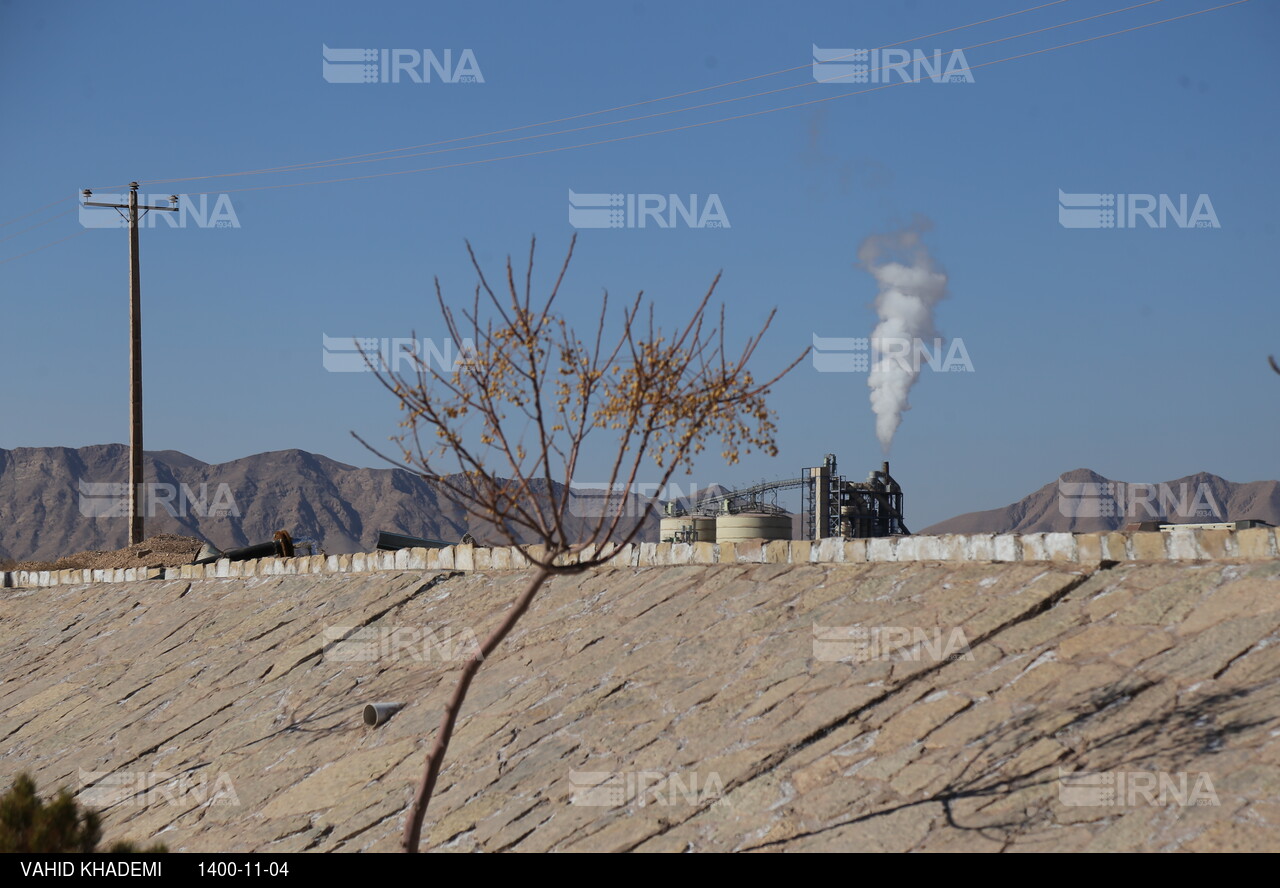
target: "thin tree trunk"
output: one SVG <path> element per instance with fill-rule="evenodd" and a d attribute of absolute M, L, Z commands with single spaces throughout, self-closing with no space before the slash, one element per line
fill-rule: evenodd
<path fill-rule="evenodd" d="M 432 749 L 426 760 L 423 774 L 410 809 L 402 838 L 402 851 L 415 854 L 419 849 L 422 825 L 461 708 L 472 680 L 483 663 L 509 633 L 528 608 L 539 590 L 551 574 L 546 568 L 539 567 L 524 592 L 511 607 L 503 621 L 485 641 L 476 655 L 467 661 L 447 706 Z"/>

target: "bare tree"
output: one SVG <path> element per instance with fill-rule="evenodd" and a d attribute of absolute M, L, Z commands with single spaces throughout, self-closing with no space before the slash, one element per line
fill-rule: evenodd
<path fill-rule="evenodd" d="M 574 250 L 573 240 L 548 296 L 535 302 L 532 293 L 535 240 L 520 284 L 509 256 L 503 286 L 492 288 L 468 242 L 467 250 L 478 278 L 470 308 L 457 313 L 446 301 L 437 278 L 436 297 L 452 342 L 474 342 L 456 368 L 437 368 L 423 355 L 412 355 L 412 371 L 403 375 L 385 364 L 373 366 L 380 381 L 399 401 L 402 431 L 392 438 L 407 465 L 503 543 L 536 543 L 524 550 L 532 572 L 527 588 L 463 667 L 426 760 L 401 839 L 404 852 L 419 851 L 422 824 L 462 705 L 476 672 L 517 623 L 551 575 L 585 571 L 607 562 L 638 534 L 645 516 L 629 514 L 636 501 L 628 495 L 651 459 L 659 491 L 714 439 L 719 439 L 723 461 L 732 465 L 753 448 L 776 456 L 774 417 L 765 402 L 772 386 L 802 360 L 807 350 L 765 382 L 748 368 L 776 310 L 734 357 L 726 350 L 723 305 L 717 322 L 707 311 L 719 274 L 681 327 L 665 333 L 656 325 L 652 303 L 642 312 L 643 292 L 619 309 L 614 336 L 607 292 L 593 330 L 582 339 L 554 307 Z M 586 455 L 584 448 L 591 433 L 612 460 L 605 490 L 623 492 L 604 509 L 596 499 L 590 516 L 574 515 L 575 495 L 570 486 Z"/>

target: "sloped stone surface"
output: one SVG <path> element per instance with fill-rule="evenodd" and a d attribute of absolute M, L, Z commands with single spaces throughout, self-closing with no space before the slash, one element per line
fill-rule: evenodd
<path fill-rule="evenodd" d="M 1280 842 L 1280 564 L 1185 563 L 1125 564 L 1106 569 L 1016 561 L 1008 564 L 735 564 L 607 570 L 553 579 L 474 683 L 425 826 L 426 843 L 446 850 L 1278 850 Z M 484 637 L 527 581 L 526 574 L 417 572 L 164 581 L 0 592 L 0 729 L 4 778 L 28 769 L 42 789 L 81 787 L 88 774 L 189 775 L 137 793 L 106 807 L 105 834 L 194 851 L 395 850 L 413 786 L 469 640 Z M 1066 805 L 1060 773 L 1207 775 L 1218 804 L 1128 804 Z M 855 654 L 837 663 L 820 641 L 849 626 L 873 637 L 963 637 L 961 652 L 918 644 L 848 647 Z M 407 704 L 387 723 L 371 730 L 361 723 L 361 707 L 377 700 Z M 608 798 L 592 781 L 621 793 L 620 806 L 581 804 Z"/>

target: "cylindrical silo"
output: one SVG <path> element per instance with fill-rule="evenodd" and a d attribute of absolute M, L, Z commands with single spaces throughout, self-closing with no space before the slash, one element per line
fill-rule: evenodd
<path fill-rule="evenodd" d="M 762 513 L 721 514 L 716 520 L 716 541 L 720 543 L 732 543 L 755 539 L 776 540 L 791 539 L 792 521 L 790 515 L 778 515 Z"/>
<path fill-rule="evenodd" d="M 660 520 L 660 541 L 697 542 L 717 542 L 715 518 L 700 516 L 681 516 L 679 517 L 665 517 Z"/>

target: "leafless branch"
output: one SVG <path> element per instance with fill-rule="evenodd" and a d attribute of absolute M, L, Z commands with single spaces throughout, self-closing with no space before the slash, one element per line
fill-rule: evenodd
<path fill-rule="evenodd" d="M 654 509 L 653 500 L 644 501 L 639 515 L 630 514 L 631 494 L 650 460 L 656 466 L 656 490 L 664 490 L 677 470 L 687 469 L 712 438 L 721 441 L 723 459 L 731 465 L 752 449 L 775 455 L 773 415 L 765 403 L 772 386 L 802 360 L 807 351 L 765 381 L 756 380 L 749 367 L 773 314 L 735 356 L 726 350 L 724 309 L 709 319 L 707 309 L 721 279 L 718 274 L 684 323 L 668 334 L 658 325 L 652 304 L 645 313 L 642 292 L 612 316 L 607 292 L 585 342 L 555 308 L 574 251 L 573 241 L 545 300 L 532 297 L 536 240 L 532 241 L 521 290 L 511 258 L 507 258 L 502 289 L 492 287 L 469 243 L 466 250 L 478 279 L 469 308 L 454 312 L 436 280 L 436 298 L 449 337 L 466 347 L 465 361 L 443 369 L 415 350 L 408 373 L 399 373 L 400 355 L 391 365 L 364 357 L 379 381 L 397 400 L 403 417 L 395 441 L 403 463 L 504 544 L 537 543 L 524 551 L 533 571 L 529 586 L 462 671 L 428 756 L 401 841 L 405 851 L 418 851 L 423 820 L 468 688 L 483 662 L 512 630 L 550 576 L 598 567 L 635 539 Z M 605 508 L 590 516 L 575 514 L 574 480 L 591 434 L 594 440 L 613 438 Z M 397 462 L 360 439 L 362 444 L 387 462 Z M 608 333 L 616 319 L 617 337 Z"/>

